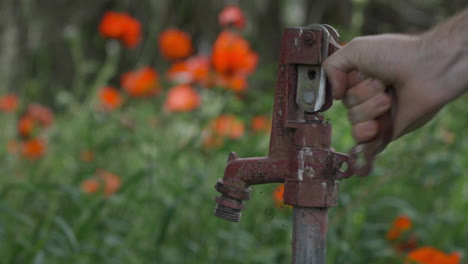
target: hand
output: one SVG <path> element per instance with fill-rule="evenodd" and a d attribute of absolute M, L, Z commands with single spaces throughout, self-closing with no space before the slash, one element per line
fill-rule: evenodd
<path fill-rule="evenodd" d="M 432 118 L 442 106 L 460 94 L 460 88 L 445 87 L 454 81 L 448 81 L 447 70 L 450 60 L 454 58 L 453 52 L 441 45 L 442 49 L 430 44 L 428 35 L 415 36 L 397 35 L 380 35 L 374 36 L 357 38 L 336 52 L 324 62 L 324 68 L 332 87 L 334 99 L 343 99 L 345 105 L 349 110 L 349 119 L 352 124 L 353 136 L 358 143 L 369 141 L 379 133 L 378 123 L 374 120 L 394 106 L 393 140 L 424 124 Z M 395 96 L 394 100 L 385 93 L 385 86 L 393 86 Z"/>

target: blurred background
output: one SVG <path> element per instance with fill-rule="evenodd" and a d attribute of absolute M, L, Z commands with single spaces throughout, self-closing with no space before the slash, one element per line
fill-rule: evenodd
<path fill-rule="evenodd" d="M 230 223 L 213 217 L 216 180 L 222 177 L 228 153 L 235 150 L 241 157 L 265 156 L 268 152 L 269 135 L 280 40 L 283 28 L 326 22 L 339 30 L 343 45 L 356 36 L 393 32 L 419 34 L 468 6 L 465 0 L 269 0 L 233 1 L 205 0 L 194 1 L 66 0 L 58 1 L 0 0 L 0 258 L 6 263 L 291 263 L 291 209 L 281 203 L 281 185 L 255 186 L 240 223 Z M 468 228 L 468 179 L 464 173 L 468 168 L 468 143 L 463 129 L 467 127 L 466 110 L 467 97 L 463 96 L 440 112 L 428 125 L 392 144 L 378 159 L 374 173 L 366 179 L 350 179 L 341 183 L 340 206 L 331 209 L 328 248 L 328 263 L 403 263 L 416 254 L 437 255 L 447 263 L 466 263 Z M 353 146 L 345 109 L 337 102 L 326 114 L 333 126 L 333 147 L 344 153 Z"/>

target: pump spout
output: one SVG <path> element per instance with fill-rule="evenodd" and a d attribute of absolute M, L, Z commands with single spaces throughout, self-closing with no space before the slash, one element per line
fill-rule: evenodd
<path fill-rule="evenodd" d="M 241 211 L 245 206 L 244 201 L 250 199 L 251 185 L 270 183 L 275 183 L 283 182 L 288 170 L 287 161 L 283 159 L 276 159 L 272 157 L 239 158 L 235 152 L 230 152 L 223 178 L 218 181 L 215 187 L 222 195 L 216 198 L 217 205 L 215 209 L 215 215 L 223 219 L 236 222 L 240 221 Z"/>

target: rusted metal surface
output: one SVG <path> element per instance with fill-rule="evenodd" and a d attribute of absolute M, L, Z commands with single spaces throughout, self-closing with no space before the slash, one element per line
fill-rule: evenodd
<path fill-rule="evenodd" d="M 293 238 L 292 242 L 293 258 L 293 263 L 302 264 L 321 264 L 326 263 L 326 250 L 328 218 L 327 214 L 328 212 L 328 208 L 318 208 L 298 207 L 294 207 L 293 218 Z"/>
<path fill-rule="evenodd" d="M 285 182 L 284 201 L 294 207 L 293 263 L 325 264 L 327 219 L 327 209 L 338 204 L 338 189 L 339 181 L 352 175 L 356 162 L 346 154 L 335 152 L 331 147 L 331 124 L 324 120 L 320 113 L 330 108 L 333 102 L 330 86 L 326 80 L 321 65 L 325 59 L 339 48 L 337 41 L 338 33 L 328 25 L 313 25 L 303 28 L 286 28 L 283 34 L 275 94 L 269 152 L 268 157 L 240 158 L 233 152 L 229 155 L 223 178 L 217 181 L 215 188 L 222 194 L 216 200 L 215 215 L 223 219 L 236 222 L 241 220 L 241 212 L 250 196 L 250 185 Z M 340 169 L 343 163 L 348 163 L 346 172 Z"/>

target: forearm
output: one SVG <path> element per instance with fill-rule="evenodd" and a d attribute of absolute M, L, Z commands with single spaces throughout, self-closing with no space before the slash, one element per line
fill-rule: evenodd
<path fill-rule="evenodd" d="M 446 21 L 421 36 L 422 47 L 422 54 L 424 54 L 420 63 L 426 73 L 433 74 L 437 83 L 433 84 L 444 90 L 443 94 L 444 98 L 442 98 L 444 102 L 448 102 L 468 91 L 468 8 Z M 438 67 L 434 67 L 434 64 L 438 64 Z M 432 67 L 436 71 L 431 71 Z"/>

